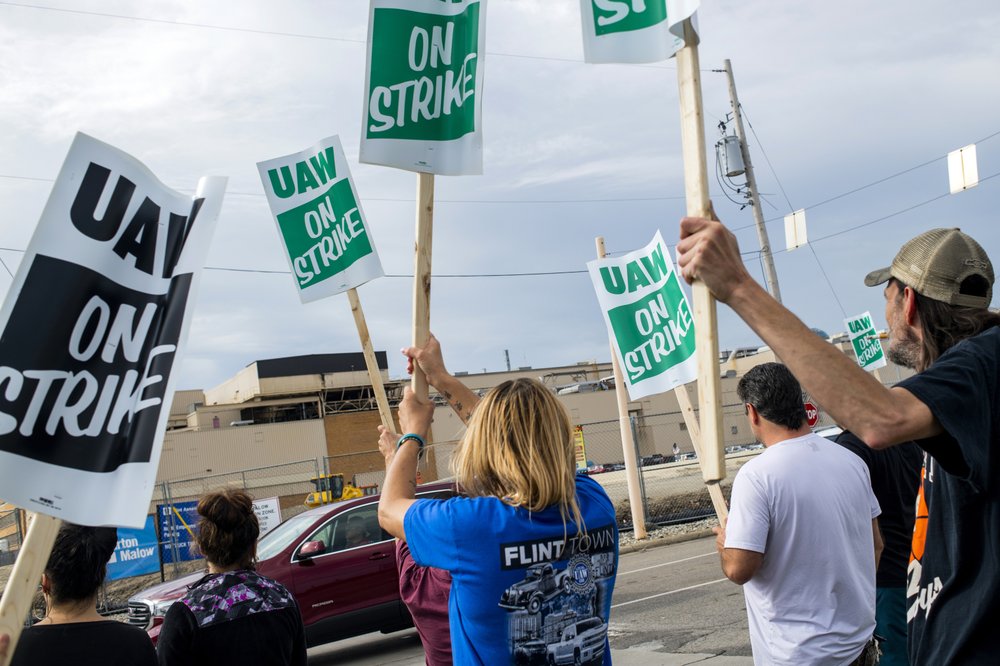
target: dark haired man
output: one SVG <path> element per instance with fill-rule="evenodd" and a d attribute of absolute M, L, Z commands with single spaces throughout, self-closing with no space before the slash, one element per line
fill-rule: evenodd
<path fill-rule="evenodd" d="M 715 530 L 723 571 L 730 580 L 744 586 L 753 655 L 756 664 L 873 664 L 875 615 L 875 569 L 881 542 L 874 519 L 881 513 L 870 486 L 868 470 L 857 456 L 810 431 L 799 385 L 787 368 L 777 362 L 752 367 L 741 379 L 736 390 L 744 405 L 752 432 L 767 449 L 740 469 L 733 483 L 729 523 Z"/>
<path fill-rule="evenodd" d="M 1000 573 L 996 559 L 1000 544 L 1000 314 L 989 309 L 995 270 L 981 245 L 958 229 L 933 229 L 906 242 L 887 268 L 871 272 L 864 280 L 869 287 L 884 284 L 891 358 L 920 372 L 888 390 L 838 350 L 812 334 L 804 324 L 772 298 L 753 280 L 742 263 L 735 237 L 718 222 L 699 218 L 682 219 L 678 264 L 686 280 L 700 279 L 754 329 L 837 422 L 875 449 L 913 440 L 926 452 L 906 591 L 910 660 L 913 665 L 996 664 L 995 618 L 1000 616 Z"/>

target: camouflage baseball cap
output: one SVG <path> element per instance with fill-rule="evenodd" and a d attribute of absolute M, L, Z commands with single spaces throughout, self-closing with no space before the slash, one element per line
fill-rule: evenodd
<path fill-rule="evenodd" d="M 939 228 L 925 232 L 905 243 L 895 257 L 890 267 L 873 271 L 865 277 L 866 286 L 875 286 L 886 282 L 891 278 L 895 278 L 925 297 L 953 305 L 977 308 L 988 308 L 992 299 L 992 288 L 994 281 L 994 271 L 989 258 L 978 242 L 957 228 Z M 963 280 L 976 274 L 987 281 L 988 287 L 985 294 L 964 294 L 960 291 Z"/>

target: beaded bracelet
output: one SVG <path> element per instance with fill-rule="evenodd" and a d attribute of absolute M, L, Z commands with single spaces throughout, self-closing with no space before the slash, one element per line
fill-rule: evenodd
<path fill-rule="evenodd" d="M 425 445 L 425 440 L 420 436 L 414 433 L 409 433 L 401 436 L 397 442 L 396 449 L 398 451 L 402 444 L 408 440 L 411 440 L 416 442 L 418 446 L 418 460 L 422 458 Z"/>

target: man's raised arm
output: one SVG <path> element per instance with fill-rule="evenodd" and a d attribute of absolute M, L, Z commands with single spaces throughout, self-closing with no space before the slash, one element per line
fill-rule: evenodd
<path fill-rule="evenodd" d="M 686 281 L 702 280 L 718 300 L 728 305 L 748 324 L 789 368 L 802 385 L 840 425 L 852 431 L 873 448 L 882 448 L 905 441 L 924 438 L 940 433 L 941 429 L 928 408 L 912 394 L 901 388 L 887 389 L 839 350 L 812 332 L 792 313 L 771 297 L 750 275 L 743 264 L 735 236 L 719 222 L 698 218 L 684 218 L 681 222 L 681 239 L 678 245 L 678 267 Z"/>

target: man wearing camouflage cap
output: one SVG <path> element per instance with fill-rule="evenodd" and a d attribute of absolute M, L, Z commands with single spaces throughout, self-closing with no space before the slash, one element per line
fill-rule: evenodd
<path fill-rule="evenodd" d="M 702 279 L 718 300 L 730 306 L 773 349 L 809 393 L 839 423 L 877 450 L 914 439 L 926 453 L 907 586 L 907 613 L 911 664 L 995 664 L 997 659 L 993 625 L 1000 614 L 1000 340 L 1000 314 L 989 309 L 995 272 L 984 249 L 959 229 L 933 229 L 905 243 L 888 268 L 871 272 L 864 280 L 869 287 L 883 284 L 890 337 L 888 356 L 895 362 L 915 369 L 919 373 L 887 389 L 836 348 L 822 340 L 763 290 L 744 268 L 735 237 L 717 221 L 687 217 L 681 221 L 678 266 L 686 280 Z"/>

